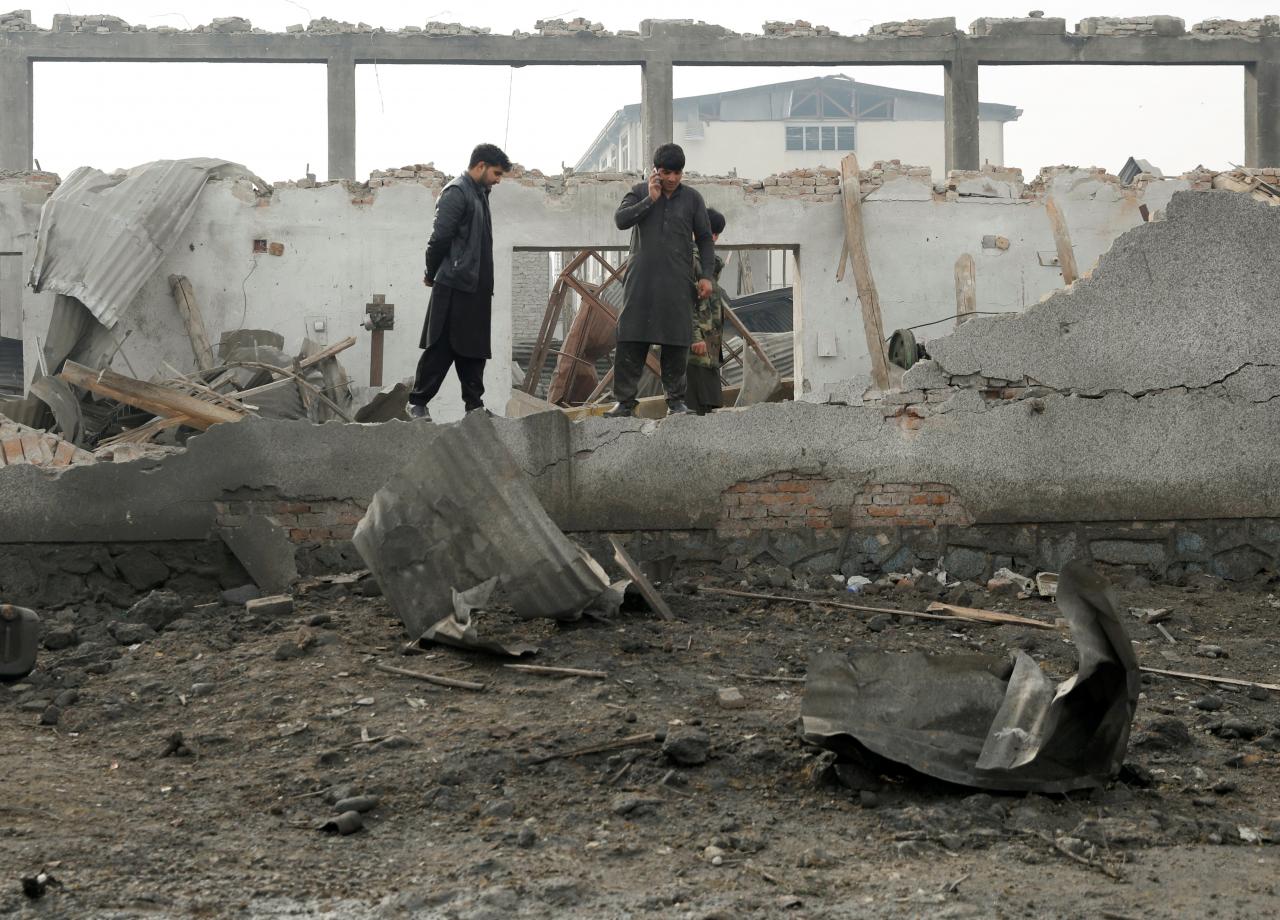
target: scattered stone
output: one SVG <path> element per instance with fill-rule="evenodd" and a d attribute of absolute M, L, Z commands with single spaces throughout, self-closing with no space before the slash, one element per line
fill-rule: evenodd
<path fill-rule="evenodd" d="M 158 632 L 182 616 L 187 611 L 187 605 L 178 594 L 169 590 L 160 589 L 152 591 L 132 606 L 124 617 L 129 622 L 146 624 Z"/>
<path fill-rule="evenodd" d="M 247 584 L 240 587 L 226 590 L 220 593 L 224 603 L 234 606 L 242 606 L 251 600 L 262 598 L 262 591 L 254 584 Z"/>
<path fill-rule="evenodd" d="M 508 799 L 499 799 L 489 803 L 482 808 L 481 813 L 481 817 L 498 820 L 511 818 L 514 814 L 515 810 L 514 804 Z"/>
<path fill-rule="evenodd" d="M 286 661 L 300 658 L 305 655 L 305 650 L 302 646 L 295 642 L 290 641 L 283 643 L 274 650 L 273 659 L 277 661 Z"/>
<path fill-rule="evenodd" d="M 123 579 L 137 591 L 146 591 L 163 585 L 170 575 L 170 570 L 159 558 L 149 551 L 141 549 L 134 549 L 114 558 L 113 562 Z"/>
<path fill-rule="evenodd" d="M 170 734 L 166 740 L 165 746 L 160 756 L 163 758 L 168 757 L 190 757 L 194 756 L 194 751 L 186 744 L 182 731 L 177 731 Z"/>
<path fill-rule="evenodd" d="M 673 762 L 680 765 L 699 765 L 705 763 L 709 757 L 710 739 L 706 732 L 683 726 L 669 728 L 661 750 Z"/>
<path fill-rule="evenodd" d="M 306 624 L 312 627 L 324 626 L 332 621 L 332 616 L 328 613 L 316 613 L 307 619 Z"/>
<path fill-rule="evenodd" d="M 1222 710 L 1225 705 L 1224 701 L 1219 697 L 1212 694 L 1199 698 L 1192 702 L 1193 707 L 1202 711 L 1213 712 Z"/>
<path fill-rule="evenodd" d="M 879 798 L 876 793 L 870 790 L 863 789 L 859 793 L 859 802 L 862 807 L 869 809 L 876 808 L 879 804 Z"/>
<path fill-rule="evenodd" d="M 535 827 L 531 822 L 527 822 L 522 826 L 517 835 L 517 846 L 523 849 L 528 849 L 533 847 L 537 843 L 538 835 Z"/>
<path fill-rule="evenodd" d="M 717 693 L 717 699 L 721 708 L 726 709 L 741 709 L 747 707 L 747 702 L 741 692 L 735 687 L 720 688 Z"/>
<path fill-rule="evenodd" d="M 343 835 L 348 835 L 363 829 L 363 819 L 361 813 L 354 811 L 346 811 L 322 823 L 319 828 L 322 832 Z"/>
<path fill-rule="evenodd" d="M 73 647 L 79 644 L 80 640 L 77 629 L 71 625 L 52 626 L 45 634 L 42 640 L 43 645 L 47 650 L 54 651 Z"/>
<path fill-rule="evenodd" d="M 403 735 L 394 735 L 375 744 L 372 749 L 375 751 L 387 751 L 409 749 L 417 746 L 417 742 Z"/>
<path fill-rule="evenodd" d="M 192 684 L 189 691 L 189 696 L 193 698 L 197 698 L 210 695 L 216 687 L 216 684 L 212 682 L 198 682 Z"/>
<path fill-rule="evenodd" d="M 1203 644 L 1198 646 L 1194 649 L 1193 654 L 1199 657 L 1214 659 L 1224 659 L 1229 657 L 1228 653 L 1220 646 L 1208 644 Z"/>
<path fill-rule="evenodd" d="M 284 616 L 291 614 L 294 610 L 294 602 L 292 597 L 287 595 L 274 595 L 267 597 L 254 598 L 245 603 L 245 608 L 248 613 L 268 617 Z"/>
<path fill-rule="evenodd" d="M 61 709 L 56 705 L 51 704 L 44 709 L 38 722 L 42 725 L 51 726 L 56 726 L 60 719 L 61 713 Z"/>
<path fill-rule="evenodd" d="M 1142 765 L 1134 763 L 1123 763 L 1119 775 L 1119 781 L 1125 784 L 1139 788 L 1152 788 L 1155 784 L 1155 777 L 1153 773 Z"/>
<path fill-rule="evenodd" d="M 340 813 L 350 811 L 361 813 L 366 813 L 378 807 L 380 800 L 378 796 L 370 795 L 362 795 L 342 799 L 334 803 L 334 810 Z"/>
<path fill-rule="evenodd" d="M 616 815 L 637 817 L 654 812 L 658 806 L 662 804 L 662 799 L 633 795 L 622 795 L 615 798 L 611 805 L 611 811 Z"/>
<path fill-rule="evenodd" d="M 72 688 L 68 688 L 59 693 L 54 700 L 54 705 L 62 709 L 68 708 L 78 702 L 80 695 L 79 690 Z"/>
<path fill-rule="evenodd" d="M 894 625 L 894 617 L 887 614 L 877 614 L 867 621 L 867 627 L 870 631 L 879 633 Z M 898 582 L 899 586 L 904 582 Z"/>
<path fill-rule="evenodd" d="M 1220 795 L 1226 795 L 1235 792 L 1239 786 L 1236 783 L 1228 780 L 1218 780 L 1211 788 L 1214 793 Z"/>
<path fill-rule="evenodd" d="M 108 630 L 119 645 L 135 645 L 156 638 L 158 633 L 150 626 L 144 623 L 115 622 L 109 625 Z"/>
<path fill-rule="evenodd" d="M 1189 731 L 1184 723 L 1173 717 L 1156 718 L 1146 725 L 1145 730 L 1135 735 L 1133 745 L 1155 750 L 1180 750 L 1192 744 L 1192 739 Z"/>
<path fill-rule="evenodd" d="M 1225 739 L 1239 739 L 1250 740 L 1266 733 L 1266 728 L 1260 724 L 1237 718 L 1228 718 L 1219 723 L 1215 723 L 1209 727 L 1212 734 Z"/>
<path fill-rule="evenodd" d="M 714 845 L 710 845 L 704 848 L 702 856 L 705 861 L 715 866 L 721 865 L 726 851 L 720 847 Z"/>

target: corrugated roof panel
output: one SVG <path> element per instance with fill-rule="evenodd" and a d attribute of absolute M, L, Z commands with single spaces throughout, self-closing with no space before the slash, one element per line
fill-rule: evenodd
<path fill-rule="evenodd" d="M 241 165 L 218 159 L 194 158 L 151 162 L 120 174 L 109 175 L 89 167 L 78 168 L 61 184 L 43 206 L 30 282 L 36 291 L 49 291 L 78 298 L 107 328 L 113 327 L 190 221 L 202 189 L 210 178 L 248 177 L 265 189 L 266 185 Z"/>

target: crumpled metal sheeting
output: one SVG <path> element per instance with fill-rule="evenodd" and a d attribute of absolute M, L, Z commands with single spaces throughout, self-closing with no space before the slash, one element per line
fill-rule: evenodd
<path fill-rule="evenodd" d="M 78 298 L 107 327 L 112 329 L 180 236 L 192 217 L 200 193 L 209 178 L 249 178 L 265 190 L 267 184 L 240 165 L 219 159 L 157 160 L 111 176 L 89 166 L 76 169 L 54 192 L 42 208 L 36 251 L 30 281 L 36 292 L 49 291 Z"/>
<path fill-rule="evenodd" d="M 601 567 L 558 529 L 542 507 L 485 413 L 475 412 L 456 425 L 442 426 L 428 445 L 375 495 L 352 540 L 410 634 L 417 636 L 452 612 L 452 589 L 459 585 L 475 585 L 497 575 L 503 598 L 520 616 L 573 620 L 610 585 Z"/>
<path fill-rule="evenodd" d="M 848 659 L 838 655 L 819 655 L 809 671 L 802 713 L 805 738 L 850 759 L 886 760 L 945 781 L 984 789 L 1057 793 L 1103 785 L 1120 770 L 1138 697 L 1140 671 L 1107 582 L 1078 561 L 1063 568 L 1057 601 L 1069 624 L 1081 659 L 1076 675 L 1056 685 L 1030 657 L 1020 652 L 1013 663 L 980 655 L 864 654 Z"/>

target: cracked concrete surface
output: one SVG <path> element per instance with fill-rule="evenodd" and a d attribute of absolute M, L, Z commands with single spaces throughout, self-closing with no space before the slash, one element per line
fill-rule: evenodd
<path fill-rule="evenodd" d="M 1063 391 L 1095 396 L 1117 391 L 1141 396 L 1178 387 L 1209 388 L 1248 368 L 1280 365 L 1280 317 L 1275 308 L 1276 279 L 1273 267 L 1280 263 L 1280 211 L 1231 192 L 1181 192 L 1173 196 L 1164 221 L 1143 225 L 1125 233 L 1103 257 L 1092 277 L 1049 297 L 1022 315 L 973 319 L 948 337 L 930 342 L 930 352 L 938 368 L 951 377 L 975 374 L 1012 381 L 1027 381 Z M 1277 392 L 1274 375 L 1255 379 Z"/>

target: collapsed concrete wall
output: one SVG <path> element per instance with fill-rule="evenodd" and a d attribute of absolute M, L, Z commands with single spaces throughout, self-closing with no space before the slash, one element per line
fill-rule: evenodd
<path fill-rule="evenodd" d="M 1054 566 L 1081 552 L 1109 562 L 1193 566 L 1243 577 L 1280 562 L 1280 459 L 1274 447 L 1280 421 L 1280 321 L 1270 303 L 1280 211 L 1230 192 L 1187 192 L 1173 198 L 1166 220 L 1127 232 L 1088 283 L 1055 295 L 1019 317 L 977 320 L 935 345 L 939 358 L 908 371 L 905 389 L 849 406 L 773 404 L 733 413 L 649 421 L 593 419 L 574 423 L 558 411 L 498 423 L 498 430 L 558 525 L 576 532 L 632 530 L 684 534 L 744 547 L 785 543 L 828 555 L 853 553 L 861 564 L 893 565 L 910 558 L 951 558 L 950 566 L 989 567 L 993 551 Z M 177 457 L 49 472 L 22 466 L 0 472 L 3 541 L 202 539 L 219 526 L 253 514 L 272 518 L 299 545 L 346 540 L 373 492 L 440 430 L 430 425 L 402 423 L 369 426 L 248 421 L 210 428 Z"/>
<path fill-rule="evenodd" d="M 411 376 L 419 354 L 417 343 L 429 293 L 421 283 L 424 247 L 444 175 L 428 165 L 380 172 L 367 183 L 304 183 L 259 196 L 247 182 L 211 181 L 186 231 L 126 314 L 116 333 L 130 336 L 120 349 L 138 377 L 192 368 L 191 350 L 166 280 L 173 273 L 190 278 L 213 340 L 223 331 L 247 327 L 275 330 L 294 350 L 305 336 L 325 343 L 355 334 L 359 343 L 342 357 L 357 383 L 368 381 L 370 338 L 360 326 L 371 295 L 380 293 L 396 306 L 396 328 L 386 336 L 384 381 Z M 1054 169 L 1027 186 L 1017 171 L 954 174 L 936 187 L 927 170 L 877 163 L 862 174 L 866 232 L 887 331 L 955 314 L 954 264 L 963 253 L 976 259 L 978 310 L 1020 311 L 1062 286 L 1045 199 L 1052 195 L 1068 224 L 1078 263 L 1084 271 L 1126 230 L 1162 209 L 1174 192 L 1204 182 L 1194 177 L 1123 186 L 1098 170 Z M 801 170 L 757 181 L 692 177 L 689 181 L 729 219 L 721 244 L 788 248 L 796 252 L 796 388 L 800 398 L 818 402 L 846 399 L 848 381 L 869 370 L 869 358 L 854 284 L 835 280 L 844 232 L 838 180 L 832 170 Z M 504 182 L 494 193 L 496 279 L 492 360 L 485 375 L 492 406 L 502 408 L 510 381 L 517 250 L 522 247 L 568 250 L 588 246 L 625 246 L 629 237 L 615 228 L 612 214 L 635 177 L 611 174 L 549 178 L 532 171 Z M 40 182 L 0 182 L 0 201 L 24 201 L 23 207 L 0 207 L 8 232 L 29 239 L 39 223 L 31 199 L 47 194 Z M 28 377 L 36 363 L 37 339 L 45 338 L 53 298 L 29 293 L 24 300 L 24 346 Z M 453 385 L 445 386 L 436 417 L 447 420 L 461 415 L 461 403 Z M 920 330 L 924 340 L 946 331 L 946 324 Z"/>

